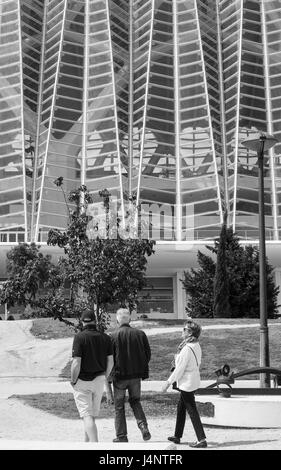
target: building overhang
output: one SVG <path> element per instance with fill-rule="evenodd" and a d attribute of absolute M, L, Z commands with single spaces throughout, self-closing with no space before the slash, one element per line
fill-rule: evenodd
<path fill-rule="evenodd" d="M 150 256 L 148 259 L 147 276 L 171 276 L 180 271 L 198 267 L 197 260 L 197 256 L 198 250 L 210 256 L 213 256 L 210 250 L 207 249 L 206 246 L 213 246 L 213 240 L 199 240 L 194 241 L 183 241 L 179 242 L 173 241 L 160 241 L 156 242 L 154 255 Z M 266 254 L 270 264 L 274 267 L 281 267 L 281 241 L 266 241 Z M 2 243 L 0 246 L 0 279 L 6 279 L 6 256 L 12 247 L 18 245 L 10 243 Z M 42 254 L 51 254 L 53 263 L 56 263 L 60 257 L 64 256 L 64 250 L 57 247 L 49 246 L 45 243 L 40 243 Z M 259 245 L 259 240 L 240 240 L 240 245 Z"/>

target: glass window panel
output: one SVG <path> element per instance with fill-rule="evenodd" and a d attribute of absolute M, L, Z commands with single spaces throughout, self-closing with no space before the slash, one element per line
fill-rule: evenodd
<path fill-rule="evenodd" d="M 270 74 L 275 75 L 279 74 L 279 78 L 280 77 L 281 71 L 281 64 L 272 66 L 269 67 L 270 73 Z"/>
<path fill-rule="evenodd" d="M 273 108 L 281 108 L 281 98 L 277 99 L 273 99 L 272 101 L 272 104 Z"/>
<path fill-rule="evenodd" d="M 181 119 L 184 120 L 192 121 L 192 119 L 205 116 L 207 115 L 207 109 L 202 107 L 203 108 L 194 109 L 186 111 L 183 111 L 179 114 L 181 115 Z"/>
<path fill-rule="evenodd" d="M 280 76 L 276 76 L 278 77 L 272 77 L 270 80 L 272 86 L 280 85 Z"/>
<path fill-rule="evenodd" d="M 194 205 L 194 213 L 197 214 L 201 214 L 211 212 L 218 210 L 218 205 L 217 201 L 206 201 L 208 202 L 196 203 Z"/>
<path fill-rule="evenodd" d="M 254 107 L 264 109 L 266 105 L 265 100 L 263 99 L 258 99 L 257 97 L 243 96 L 241 98 L 241 104 L 242 104 L 246 107 Z"/>
<path fill-rule="evenodd" d="M 232 24 L 232 26 L 226 29 L 223 29 L 222 34 L 222 39 L 228 39 L 229 41 L 229 36 L 232 34 L 236 34 L 239 29 L 239 23 L 235 23 L 237 24 Z"/>
<path fill-rule="evenodd" d="M 169 101 L 166 99 L 164 99 L 164 97 L 161 99 L 154 97 L 151 96 L 149 99 L 149 105 L 156 107 L 162 107 L 164 106 L 170 109 L 174 110 L 174 102 L 173 100 Z"/>
<path fill-rule="evenodd" d="M 89 79 L 89 86 L 97 88 L 98 87 L 107 85 L 112 83 L 111 73 L 107 75 L 104 75 L 100 77 L 94 77 Z"/>
<path fill-rule="evenodd" d="M 189 99 L 181 100 L 181 108 L 184 109 L 192 108 L 198 106 L 202 106 L 206 105 L 206 97 L 204 96 L 201 96 L 192 98 Z"/>
<path fill-rule="evenodd" d="M 276 111 L 273 111 L 272 113 L 273 119 L 278 120 L 280 120 L 281 118 L 281 109 L 280 109 Z"/>
<path fill-rule="evenodd" d="M 19 64 L 15 64 L 10 66 L 4 67 L 0 67 L 1 73 L 3 77 L 7 77 L 10 83 L 10 77 L 8 76 L 15 74 L 19 74 L 20 68 L 19 69 Z"/>
<path fill-rule="evenodd" d="M 89 65 L 103 64 L 108 63 L 111 61 L 110 54 L 106 52 L 103 52 L 105 53 L 94 55 L 90 55 L 89 60 Z"/>
<path fill-rule="evenodd" d="M 207 188 L 200 191 L 191 191 L 193 192 L 183 194 L 182 199 L 182 203 L 185 204 L 199 202 L 210 199 L 210 200 L 215 199 L 217 199 L 217 189 L 215 188 L 211 188 L 209 189 Z"/>
<path fill-rule="evenodd" d="M 258 75 L 249 75 L 243 71 L 245 70 L 243 68 L 242 72 L 241 81 L 251 85 L 253 88 L 256 85 L 260 87 L 264 87 L 264 79 L 263 74 L 261 71 L 258 77 Z M 280 85 L 280 80 L 279 83 Z"/>
<path fill-rule="evenodd" d="M 159 95 L 160 97 L 173 99 L 174 95 L 174 93 L 173 89 L 169 88 L 161 88 L 156 86 L 158 85 L 150 85 L 149 89 L 150 93 L 150 95 L 158 96 Z M 142 95 L 140 94 L 138 95 L 136 95 L 136 99 L 140 96 Z"/>

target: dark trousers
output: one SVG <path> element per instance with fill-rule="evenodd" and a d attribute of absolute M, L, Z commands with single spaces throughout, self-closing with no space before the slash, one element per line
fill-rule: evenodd
<path fill-rule="evenodd" d="M 137 422 L 138 426 L 143 424 L 147 425 L 146 418 L 142 406 L 140 402 L 141 392 L 141 379 L 135 378 L 137 379 L 119 380 L 114 380 L 113 383 L 114 395 L 115 417 L 115 428 L 117 437 L 122 437 L 127 436 L 127 428 L 125 412 L 125 402 L 126 390 L 128 390 L 129 398 L 129 403 L 131 407 Z"/>
<path fill-rule="evenodd" d="M 177 407 L 177 412 L 175 432 L 175 437 L 181 438 L 183 434 L 186 418 L 186 412 L 188 412 L 195 432 L 197 437 L 197 440 L 200 441 L 206 438 L 199 414 L 197 408 L 195 400 L 194 392 L 180 391 L 180 396 L 179 401 Z"/>

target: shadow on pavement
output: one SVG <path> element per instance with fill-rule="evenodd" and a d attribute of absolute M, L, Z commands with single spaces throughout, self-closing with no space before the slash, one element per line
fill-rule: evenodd
<path fill-rule="evenodd" d="M 208 448 L 221 448 L 226 447 L 247 446 L 251 445 L 258 444 L 273 442 L 277 442 L 279 440 L 273 439 L 269 439 L 265 440 L 245 440 L 235 441 L 219 442 L 209 441 L 208 439 Z M 189 444 L 187 443 L 181 443 L 184 444 Z"/>

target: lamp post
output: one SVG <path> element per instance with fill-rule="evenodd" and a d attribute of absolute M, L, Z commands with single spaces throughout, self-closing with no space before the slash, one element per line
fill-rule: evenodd
<path fill-rule="evenodd" d="M 254 139 L 242 141 L 241 144 L 248 149 L 257 152 L 259 173 L 259 284 L 260 306 L 260 367 L 269 367 L 270 363 L 269 352 L 268 325 L 267 320 L 267 293 L 266 270 L 266 256 L 265 233 L 264 195 L 264 152 L 274 146 L 279 141 L 272 136 L 261 135 L 258 139 Z M 260 388 L 270 388 L 270 373 L 262 373 L 260 376 Z"/>

